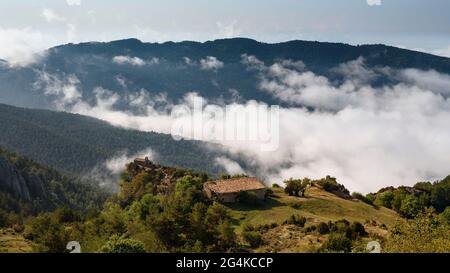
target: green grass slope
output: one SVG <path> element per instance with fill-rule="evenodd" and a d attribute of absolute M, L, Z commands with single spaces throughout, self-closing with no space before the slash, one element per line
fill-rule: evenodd
<path fill-rule="evenodd" d="M 321 235 L 316 232 L 305 232 L 305 230 L 294 225 L 282 224 L 293 215 L 300 216 L 307 218 L 305 227 L 317 225 L 322 222 L 336 221 L 344 219 L 350 222 L 359 222 L 363 224 L 369 236 L 360 241 L 363 250 L 368 241 L 387 238 L 390 229 L 399 221 L 404 221 L 395 211 L 382 207 L 375 207 L 355 199 L 344 199 L 326 191 L 317 186 L 311 186 L 307 190 L 304 198 L 290 196 L 285 193 L 282 188 L 274 189 L 274 196 L 265 201 L 255 205 L 237 204 L 228 205 L 235 229 L 238 234 L 242 233 L 245 225 L 259 226 L 277 224 L 275 228 L 271 228 L 263 234 L 264 246 L 255 250 L 257 252 L 315 252 L 325 242 L 329 235 Z"/>
<path fill-rule="evenodd" d="M 306 217 L 309 223 L 316 223 L 340 220 L 344 218 L 350 221 L 358 221 L 363 223 L 367 221 L 375 221 L 388 227 L 394 225 L 397 220 L 401 219 L 399 215 L 392 210 L 382 207 L 374 207 L 355 199 L 349 200 L 341 198 L 316 186 L 313 186 L 307 189 L 305 198 L 295 197 L 287 195 L 282 189 L 274 189 L 275 196 L 260 204 L 253 205 L 233 204 L 227 206 L 231 209 L 233 217 L 240 224 L 247 222 L 254 225 L 261 225 L 275 223 L 280 224 L 294 214 Z"/>

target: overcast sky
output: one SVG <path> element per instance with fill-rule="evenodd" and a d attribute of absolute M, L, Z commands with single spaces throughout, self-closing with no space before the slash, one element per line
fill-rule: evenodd
<path fill-rule="evenodd" d="M 220 38 L 238 37 L 247 37 L 269 42 L 276 42 L 297 39 L 343 42 L 354 44 L 371 43 L 383 43 L 413 49 L 417 49 L 450 56 L 450 1 L 446 0 L 272 0 L 187 0 L 125 0 L 2 0 L 0 3 L 0 58 L 9 59 L 9 55 L 20 54 L 26 50 L 38 50 L 59 44 L 70 42 L 93 41 L 104 41 L 134 37 L 149 42 L 191 40 L 202 41 Z"/>

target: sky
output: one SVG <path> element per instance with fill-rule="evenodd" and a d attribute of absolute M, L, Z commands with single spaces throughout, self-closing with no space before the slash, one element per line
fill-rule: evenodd
<path fill-rule="evenodd" d="M 308 0 L 217 0 L 213 1 L 203 0 L 156 0 L 152 1 L 140 0 L 1 0 L 0 5 L 0 58 L 5 59 L 24 58 L 29 54 L 57 45 L 70 42 L 99 41 L 107 41 L 133 37 L 148 42 L 156 42 L 190 40 L 203 41 L 221 38 L 246 37 L 266 42 L 280 42 L 294 39 L 339 42 L 354 44 L 380 43 L 429 52 L 439 55 L 450 56 L 450 17 L 445 11 L 450 10 L 450 1 L 446 0 Z"/>

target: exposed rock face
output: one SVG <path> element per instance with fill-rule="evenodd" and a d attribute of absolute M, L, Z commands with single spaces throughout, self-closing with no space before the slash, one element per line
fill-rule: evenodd
<path fill-rule="evenodd" d="M 44 182 L 41 177 L 33 173 L 29 173 L 20 171 L 16 166 L 5 158 L 0 155 L 0 190 L 8 193 L 16 197 L 25 201 L 30 201 L 38 197 L 41 198 L 45 197 L 47 194 L 45 187 Z"/>
<path fill-rule="evenodd" d="M 27 200 L 27 201 L 31 200 L 30 189 L 26 180 L 12 164 L 4 158 L 0 156 L 0 189 L 9 193 L 21 199 Z"/>

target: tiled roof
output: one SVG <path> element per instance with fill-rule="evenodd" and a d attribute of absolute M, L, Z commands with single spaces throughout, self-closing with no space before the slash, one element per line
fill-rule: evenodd
<path fill-rule="evenodd" d="M 212 191 L 218 193 L 234 193 L 238 192 L 243 191 L 257 190 L 266 188 L 265 185 L 256 178 L 238 178 L 240 179 L 235 179 L 221 180 L 212 182 L 208 182 L 204 185 Z"/>

